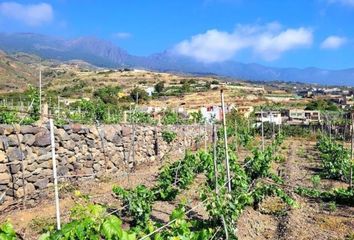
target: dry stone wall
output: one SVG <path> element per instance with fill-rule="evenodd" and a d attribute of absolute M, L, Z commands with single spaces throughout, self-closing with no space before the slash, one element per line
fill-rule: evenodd
<path fill-rule="evenodd" d="M 152 164 L 164 160 L 167 155 L 182 156 L 185 149 L 203 146 L 204 142 L 204 132 L 208 133 L 206 139 L 211 140 L 211 128 L 198 125 L 166 126 L 147 126 L 115 125 L 89 126 L 74 124 L 54 128 L 57 167 L 58 175 L 61 181 L 76 176 L 78 180 L 88 177 L 95 179 L 105 177 L 112 177 L 142 164 Z M 53 176 L 50 133 L 48 124 L 41 126 L 22 126 L 0 125 L 0 210 L 13 203 L 20 202 L 25 198 L 28 204 L 32 203 L 37 199 L 47 196 L 48 192 L 53 184 Z M 161 133 L 166 130 L 175 132 L 177 136 L 175 140 L 169 144 L 162 138 Z"/>

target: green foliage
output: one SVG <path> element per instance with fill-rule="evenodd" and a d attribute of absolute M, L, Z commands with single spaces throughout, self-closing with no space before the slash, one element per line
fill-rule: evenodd
<path fill-rule="evenodd" d="M 123 205 L 126 206 L 127 213 L 134 218 L 134 223 L 141 226 L 145 225 L 149 220 L 152 209 L 152 203 L 154 200 L 154 193 L 143 185 L 140 185 L 135 188 L 130 190 L 125 190 L 120 187 L 113 187 L 113 191 L 117 197 L 123 200 Z"/>
<path fill-rule="evenodd" d="M 295 192 L 302 196 L 321 200 L 327 202 L 334 202 L 338 204 L 341 204 L 350 206 L 354 206 L 354 191 L 351 189 L 336 188 L 329 191 L 322 191 L 314 189 L 302 187 L 300 187 L 295 190 Z"/>
<path fill-rule="evenodd" d="M 18 239 L 15 231 L 13 228 L 12 224 L 8 222 L 7 222 L 0 224 L 0 239 L 3 240 L 16 240 Z"/>
<path fill-rule="evenodd" d="M 269 184 L 265 185 L 266 184 L 260 184 L 260 185 L 256 187 L 254 191 L 252 193 L 253 203 L 254 205 L 258 205 L 266 196 L 277 196 L 290 206 L 294 206 L 296 205 L 295 201 L 291 198 L 280 188 L 273 184 Z"/>
<path fill-rule="evenodd" d="M 311 177 L 311 181 L 314 188 L 318 188 L 320 184 L 321 179 L 319 175 L 315 175 Z"/>
<path fill-rule="evenodd" d="M 175 140 L 177 136 L 177 133 L 172 131 L 168 131 L 166 130 L 161 133 L 163 140 L 169 144 Z"/>
<path fill-rule="evenodd" d="M 149 99 L 148 93 L 144 90 L 138 87 L 136 87 L 130 92 L 130 96 L 132 100 L 136 102 L 137 101 L 148 101 Z"/>
<path fill-rule="evenodd" d="M 162 81 L 158 82 L 154 87 L 155 91 L 159 94 L 162 93 L 165 87 L 164 86 L 164 82 Z"/>
<path fill-rule="evenodd" d="M 39 91 L 38 89 L 30 85 L 29 84 L 29 88 L 26 94 L 29 99 L 30 99 L 32 103 L 32 107 L 30 110 L 29 116 L 32 121 L 34 122 L 39 120 L 40 116 L 40 106 Z"/>
<path fill-rule="evenodd" d="M 283 137 L 281 135 L 277 135 L 275 141 L 263 151 L 257 148 L 253 150 L 253 156 L 249 157 L 246 158 L 246 163 L 245 170 L 248 176 L 252 179 L 256 179 L 262 177 L 271 177 L 270 169 L 271 167 L 271 163 L 274 159 L 274 154 L 278 147 L 282 142 L 283 141 Z"/>
<path fill-rule="evenodd" d="M 339 111 L 339 109 L 337 105 L 329 100 L 320 99 L 318 100 L 314 100 L 307 104 L 306 108 L 304 109 L 308 110 L 312 110 L 329 111 Z"/>
<path fill-rule="evenodd" d="M 171 110 L 166 110 L 163 115 L 161 122 L 164 125 L 171 125 L 182 124 L 184 122 L 182 118 L 180 117 L 178 113 Z"/>
<path fill-rule="evenodd" d="M 205 119 L 204 119 L 202 114 L 200 110 L 196 112 L 193 112 L 190 114 L 192 118 L 192 122 L 195 123 L 201 123 L 205 122 Z"/>
<path fill-rule="evenodd" d="M 174 210 L 170 216 L 170 221 L 173 221 L 169 228 L 165 229 L 160 233 L 155 235 L 153 239 L 158 240 L 163 240 L 168 239 L 172 240 L 176 239 L 200 240 L 205 239 L 210 239 L 213 234 L 213 230 L 210 228 L 200 228 L 200 227 L 197 221 L 188 221 L 186 214 L 186 209 L 184 204 L 179 204 L 179 206 Z"/>
<path fill-rule="evenodd" d="M 118 101 L 118 93 L 122 91 L 121 87 L 119 86 L 111 87 L 113 86 L 105 86 L 107 87 L 100 88 L 94 91 L 93 95 L 101 100 L 105 103 L 116 104 Z"/>
<path fill-rule="evenodd" d="M 86 87 L 87 87 L 87 83 L 83 81 L 76 78 L 77 79 L 73 79 L 72 82 L 76 82 L 75 84 L 63 87 L 60 92 L 61 97 L 75 97 L 82 96 L 84 92 Z"/>
<path fill-rule="evenodd" d="M 137 111 L 132 111 L 128 116 L 128 121 L 132 123 L 146 124 L 155 125 L 157 124 L 157 121 L 151 117 L 151 115 L 145 112 Z"/>
<path fill-rule="evenodd" d="M 72 210 L 71 217 L 72 220 L 68 223 L 63 225 L 61 229 L 56 231 L 49 232 L 41 236 L 41 240 L 55 240 L 59 239 L 63 240 L 90 239 L 103 239 L 118 240 L 122 239 L 127 240 L 136 240 L 135 233 L 131 233 L 126 231 L 122 229 L 122 221 L 118 218 L 116 216 L 110 215 L 106 212 L 106 209 L 99 205 L 90 204 L 86 205 L 78 205 Z"/>
<path fill-rule="evenodd" d="M 330 140 L 327 136 L 323 136 L 319 138 L 317 144 L 317 148 L 320 152 L 321 161 L 322 165 L 322 171 L 323 169 L 322 175 L 327 178 L 346 180 L 348 180 L 350 169 L 351 164 L 350 163 L 350 157 L 349 150 L 343 147 L 343 145 Z"/>
<path fill-rule="evenodd" d="M 0 107 L 0 124 L 10 124 L 17 123 L 19 119 L 18 118 L 17 113 L 12 111 L 11 110 L 6 108 Z"/>

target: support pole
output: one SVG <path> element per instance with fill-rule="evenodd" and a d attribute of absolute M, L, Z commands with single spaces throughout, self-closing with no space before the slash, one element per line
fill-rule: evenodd
<path fill-rule="evenodd" d="M 351 150 L 350 173 L 350 182 L 349 184 L 351 189 L 353 189 L 353 166 L 354 150 L 354 144 L 353 140 L 354 136 L 354 112 L 351 112 L 352 127 L 351 128 Z"/>
<path fill-rule="evenodd" d="M 262 144 L 262 150 L 263 152 L 265 147 L 264 140 L 264 132 L 263 117 L 263 109 L 261 109 L 261 130 Z"/>
<path fill-rule="evenodd" d="M 224 96 L 223 89 L 221 89 L 221 96 L 222 110 L 223 124 L 224 136 L 225 154 L 226 165 L 227 175 L 227 181 L 228 191 L 231 192 L 231 180 L 229 162 L 228 148 L 227 135 L 226 120 L 225 111 Z"/>
<path fill-rule="evenodd" d="M 205 121 L 204 126 L 204 147 L 206 153 L 207 151 L 207 137 L 208 139 L 207 132 L 207 124 Z"/>
<path fill-rule="evenodd" d="M 53 123 L 53 119 L 49 119 L 50 129 L 51 147 L 52 158 L 53 170 L 54 185 L 55 195 L 56 214 L 57 226 L 57 230 L 61 230 L 60 213 L 59 198 L 58 185 L 58 181 L 56 163 L 55 148 L 54 129 Z"/>
<path fill-rule="evenodd" d="M 238 151 L 238 131 L 237 133 L 238 129 L 237 124 L 237 120 L 236 118 L 234 124 L 235 130 L 235 148 L 236 154 Z"/>
<path fill-rule="evenodd" d="M 40 120 L 42 117 L 42 79 L 41 66 L 38 68 L 40 68 L 39 71 L 39 106 Z"/>
<path fill-rule="evenodd" d="M 217 125 L 213 124 L 213 133 L 212 137 L 213 143 L 213 159 L 214 165 L 215 181 L 215 191 L 217 195 L 218 193 L 218 179 L 217 162 L 217 154 L 216 150 L 217 142 L 217 133 L 216 126 Z"/>

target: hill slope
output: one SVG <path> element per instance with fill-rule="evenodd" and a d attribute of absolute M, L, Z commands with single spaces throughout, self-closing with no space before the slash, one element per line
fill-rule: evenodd
<path fill-rule="evenodd" d="M 131 55 L 122 49 L 110 42 L 91 37 L 82 37 L 77 39 L 69 40 L 31 33 L 0 33 L 0 48 L 8 53 L 23 52 L 34 54 L 46 59 L 68 60 L 79 59 L 100 67 L 126 67 L 141 68 L 153 70 L 206 74 L 210 73 L 249 80 L 268 81 L 276 80 L 285 81 L 294 81 L 306 83 L 317 83 L 331 85 L 354 85 L 354 68 L 334 71 L 315 68 L 298 69 L 296 68 L 278 68 L 268 67 L 258 64 L 246 64 L 230 61 L 219 63 L 212 63 L 208 64 L 198 62 L 190 58 L 179 56 L 170 51 L 165 52 L 145 57 L 140 57 Z"/>

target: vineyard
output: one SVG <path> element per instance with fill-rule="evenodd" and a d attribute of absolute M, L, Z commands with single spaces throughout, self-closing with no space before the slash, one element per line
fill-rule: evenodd
<path fill-rule="evenodd" d="M 330 139 L 324 134 L 320 134 L 314 150 L 319 152 L 319 159 L 316 163 L 320 169 L 318 174 L 311 176 L 311 184 L 305 184 L 306 179 L 300 183 L 293 181 L 288 169 L 289 159 L 284 158 L 284 152 L 295 139 L 287 139 L 287 134 L 279 129 L 276 134 L 262 143 L 254 130 L 247 127 L 243 120 L 238 118 L 227 122 L 236 122 L 237 126 L 230 123 L 225 134 L 223 128 L 214 131 L 213 144 L 206 149 L 193 152 L 186 150 L 184 158 L 163 165 L 156 176 L 154 183 L 149 186 L 142 184 L 129 188 L 116 185 L 112 187 L 111 193 L 120 205 L 102 204 L 92 200 L 91 196 L 78 191 L 74 192 L 75 205 L 71 210 L 67 220 L 61 227 L 49 226 L 43 228 L 39 239 L 194 239 L 243 239 L 251 236 L 251 233 L 243 237 L 244 225 L 242 217 L 245 210 L 250 215 L 250 210 L 275 216 L 280 221 L 286 219 L 290 222 L 292 213 L 301 210 L 306 201 L 322 202 L 333 208 L 343 206 L 352 207 L 354 202 L 354 191 L 349 188 L 352 164 L 349 151 L 341 144 Z M 5 221 L 0 227 L 0 239 L 26 239 L 20 233 L 16 233 L 10 221 Z M 174 207 L 167 221 L 162 221 L 153 216 L 154 206 L 173 203 Z M 197 179 L 202 179 L 195 189 L 197 202 L 183 196 Z M 321 186 L 321 181 L 332 181 L 340 183 L 341 187 L 330 188 Z M 167 142 L 172 143 L 175 136 L 174 132 L 165 131 L 162 136 Z M 354 226 L 354 217 L 350 216 L 347 223 L 349 228 Z M 286 239 L 283 232 L 277 232 L 277 238 Z M 353 233 L 348 230 L 343 237 L 351 238 Z M 274 201 L 272 206 L 265 206 L 270 201 Z M 225 135 L 230 143 L 225 145 Z M 311 157 L 299 154 L 302 158 Z M 242 232 L 238 229 L 242 225 Z"/>

